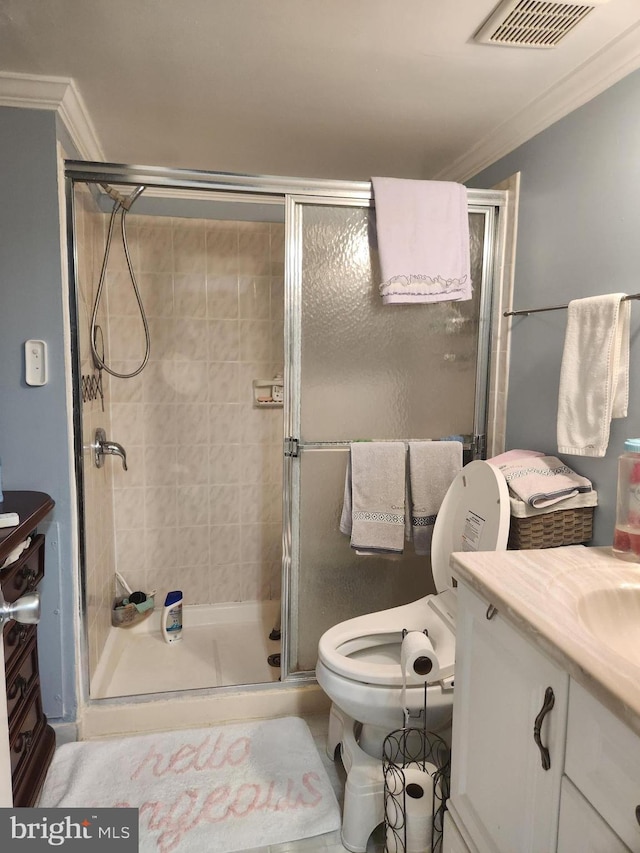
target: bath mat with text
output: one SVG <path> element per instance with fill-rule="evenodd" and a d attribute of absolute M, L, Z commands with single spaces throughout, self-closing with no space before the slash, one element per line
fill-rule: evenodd
<path fill-rule="evenodd" d="M 197 850 L 225 853 L 301 839 L 333 831 L 341 825 L 338 803 L 306 723 L 297 717 L 275 719 L 114 739 L 63 744 L 55 753 L 38 805 L 42 807 L 138 807 L 141 853 L 192 853 Z"/>

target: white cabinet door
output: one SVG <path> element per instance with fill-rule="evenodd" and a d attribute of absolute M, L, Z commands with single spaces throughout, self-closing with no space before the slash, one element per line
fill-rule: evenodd
<path fill-rule="evenodd" d="M 0 625 L 0 671 L 1 675 L 0 682 L 0 808 L 12 807 L 13 803 L 10 757 L 8 721 L 4 664 L 3 638 L 2 625 Z"/>
<path fill-rule="evenodd" d="M 470 848 L 467 846 L 459 832 L 449 812 L 445 812 L 444 821 L 442 847 L 442 853 L 471 853 Z"/>
<path fill-rule="evenodd" d="M 461 583 L 458 588 L 457 647 L 453 723 L 451 801 L 457 816 L 480 853 L 543 853 L 556 850 L 560 791 L 563 763 L 568 693 L 568 675 L 538 650 L 498 614 L 487 619 L 487 603 Z M 548 687 L 553 691 L 554 705 L 544 716 L 540 725 L 541 747 L 534 740 L 534 725 L 542 710 Z M 549 749 L 550 769 L 543 769 L 541 745 Z"/>
<path fill-rule="evenodd" d="M 558 853 L 615 853 L 629 853 L 629 849 L 575 787 L 565 775 L 562 781 L 558 845 L 557 849 Z"/>
<path fill-rule="evenodd" d="M 632 851 L 640 851 L 640 738 L 581 686 L 572 680 L 570 686 L 565 773 L 607 823 Z"/>

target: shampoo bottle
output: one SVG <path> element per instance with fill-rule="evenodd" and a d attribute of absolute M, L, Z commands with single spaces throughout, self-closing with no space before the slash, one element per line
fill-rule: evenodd
<path fill-rule="evenodd" d="M 163 638 L 168 644 L 182 639 L 182 602 L 183 598 L 182 591 L 176 590 L 168 593 L 166 597 L 162 616 L 161 629 Z"/>

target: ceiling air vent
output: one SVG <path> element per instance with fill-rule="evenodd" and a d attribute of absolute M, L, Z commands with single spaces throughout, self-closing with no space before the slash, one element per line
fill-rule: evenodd
<path fill-rule="evenodd" d="M 554 48 L 581 21 L 597 6 L 609 0 L 563 0 L 563 2 L 549 2 L 541 0 L 505 0 L 496 9 L 474 37 L 475 41 L 485 44 L 534 48 Z"/>

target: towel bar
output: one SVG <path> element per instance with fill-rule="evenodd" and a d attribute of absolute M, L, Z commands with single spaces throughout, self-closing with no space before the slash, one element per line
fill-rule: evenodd
<path fill-rule="evenodd" d="M 529 309 L 523 309 L 503 312 L 503 317 L 514 316 L 527 316 L 530 314 L 566 309 L 568 308 L 568 304 L 564 304 L 560 305 Z M 622 301 L 640 299 L 640 293 L 624 296 Z"/>

